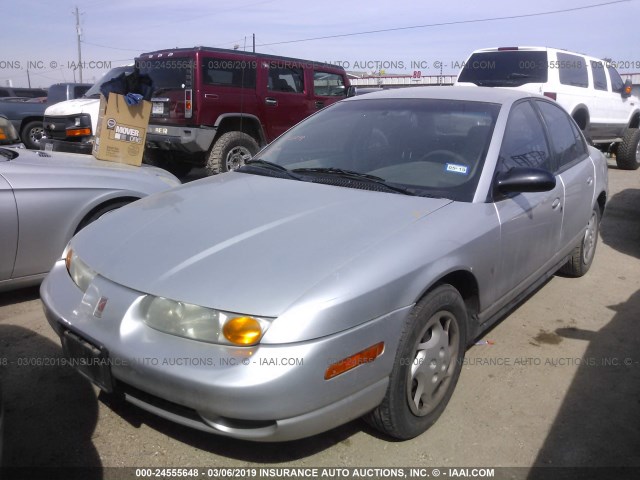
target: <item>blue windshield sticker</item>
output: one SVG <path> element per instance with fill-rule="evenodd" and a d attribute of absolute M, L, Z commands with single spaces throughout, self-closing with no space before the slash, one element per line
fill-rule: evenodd
<path fill-rule="evenodd" d="M 456 164 L 448 163 L 446 165 L 446 171 L 460 174 L 467 175 L 468 173 L 468 166 Z"/>

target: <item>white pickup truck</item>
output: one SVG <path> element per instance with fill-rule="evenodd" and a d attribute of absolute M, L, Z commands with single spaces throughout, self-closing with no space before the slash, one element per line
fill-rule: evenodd
<path fill-rule="evenodd" d="M 100 100 L 100 87 L 106 82 L 123 73 L 130 73 L 135 69 L 133 65 L 114 67 L 89 89 L 82 98 L 56 103 L 45 110 L 43 123 L 45 140 L 43 142 L 45 149 L 50 150 L 63 151 L 79 153 L 91 153 L 93 138 L 97 128 L 97 124 Z"/>

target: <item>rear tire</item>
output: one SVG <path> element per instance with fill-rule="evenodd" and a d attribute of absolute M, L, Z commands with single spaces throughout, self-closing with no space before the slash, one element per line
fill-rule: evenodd
<path fill-rule="evenodd" d="M 419 435 L 432 426 L 444 410 L 452 395 L 459 377 L 465 353 L 467 314 L 464 302 L 459 292 L 451 285 L 445 284 L 437 287 L 416 304 L 404 325 L 385 397 L 381 404 L 366 416 L 365 420 L 380 431 L 394 438 L 405 440 Z"/>
<path fill-rule="evenodd" d="M 212 147 L 206 166 L 208 175 L 213 175 L 234 170 L 243 165 L 259 150 L 258 144 L 250 135 L 237 131 L 232 131 L 222 134 Z"/>
<path fill-rule="evenodd" d="M 598 206 L 594 206 L 590 219 L 588 223 L 583 237 L 579 244 L 572 250 L 570 260 L 560 269 L 560 273 L 572 277 L 580 277 L 586 274 L 590 268 L 594 258 L 597 244 L 600 220 L 600 211 Z"/>
<path fill-rule="evenodd" d="M 26 148 L 31 149 L 40 150 L 40 140 L 42 139 L 44 132 L 43 123 L 39 121 L 31 121 L 26 124 L 22 129 L 20 135 L 22 143 L 24 144 Z"/>
<path fill-rule="evenodd" d="M 636 128 L 628 128 L 619 147 L 618 145 L 616 156 L 616 163 L 619 169 L 626 170 L 637 170 L 640 166 L 640 129 Z"/>

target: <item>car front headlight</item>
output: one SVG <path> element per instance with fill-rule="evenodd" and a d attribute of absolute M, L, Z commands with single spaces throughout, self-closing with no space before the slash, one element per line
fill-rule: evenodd
<path fill-rule="evenodd" d="M 65 264 L 68 272 L 74 283 L 79 287 L 82 292 L 86 292 L 88 287 L 97 274 L 85 264 L 71 248 L 68 248 L 65 257 Z"/>
<path fill-rule="evenodd" d="M 150 327 L 169 334 L 200 341 L 237 346 L 250 346 L 258 344 L 270 324 L 270 319 L 236 314 L 151 295 L 147 295 L 140 304 L 140 313 L 144 322 Z"/>

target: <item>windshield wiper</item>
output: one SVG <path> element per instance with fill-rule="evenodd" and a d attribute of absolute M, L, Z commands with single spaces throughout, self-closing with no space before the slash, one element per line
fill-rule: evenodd
<path fill-rule="evenodd" d="M 286 168 L 278 164 L 268 161 L 261 159 L 254 159 L 256 158 L 246 161 L 245 165 L 244 165 L 235 170 L 241 172 L 246 172 L 251 173 L 252 170 L 256 168 L 258 169 L 269 170 L 280 175 L 277 176 L 285 176 L 292 179 L 299 180 L 300 177 L 292 173 Z"/>
<path fill-rule="evenodd" d="M 389 183 L 383 178 L 368 174 L 350 170 L 332 167 L 315 167 L 313 168 L 302 168 L 294 169 L 293 172 L 303 174 L 312 173 L 335 175 L 344 178 L 372 183 L 379 185 L 391 191 L 407 195 L 414 196 L 419 195 L 410 189 Z"/>

